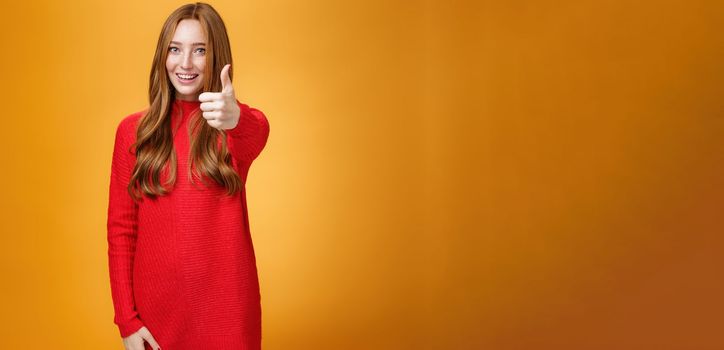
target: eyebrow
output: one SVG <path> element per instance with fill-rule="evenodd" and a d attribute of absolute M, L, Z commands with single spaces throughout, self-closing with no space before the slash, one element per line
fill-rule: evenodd
<path fill-rule="evenodd" d="M 202 42 L 196 42 L 191 44 L 193 45 L 191 46 L 205 46 L 206 44 Z M 171 41 L 170 44 L 182 45 L 182 43 L 175 41 Z"/>

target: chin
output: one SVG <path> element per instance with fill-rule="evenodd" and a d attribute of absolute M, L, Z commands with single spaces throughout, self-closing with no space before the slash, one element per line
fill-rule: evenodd
<path fill-rule="evenodd" d="M 179 82 L 175 80 L 171 80 L 173 88 L 178 94 L 187 95 L 199 94 L 202 87 L 201 81 L 200 81 L 193 85 L 186 85 Z"/>
<path fill-rule="evenodd" d="M 199 90 L 200 91 L 198 87 L 191 87 L 185 86 L 181 88 L 176 88 L 176 93 L 180 95 L 184 95 L 188 96 L 195 95 L 199 94 Z"/>

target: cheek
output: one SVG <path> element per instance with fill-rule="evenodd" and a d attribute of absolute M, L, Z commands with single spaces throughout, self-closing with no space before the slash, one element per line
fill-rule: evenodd
<path fill-rule="evenodd" d="M 203 73 L 206 64 L 206 60 L 205 56 L 203 57 L 199 57 L 199 58 L 195 60 L 195 64 L 199 72 Z"/>
<path fill-rule="evenodd" d="M 179 60 L 178 58 L 171 54 L 169 54 L 166 59 L 166 68 L 169 70 L 173 70 L 177 65 L 178 67 Z"/>

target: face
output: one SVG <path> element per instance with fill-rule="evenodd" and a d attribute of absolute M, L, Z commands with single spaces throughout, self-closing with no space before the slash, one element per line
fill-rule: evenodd
<path fill-rule="evenodd" d="M 204 80 L 204 73 L 206 61 L 206 39 L 204 35 L 199 21 L 194 19 L 184 19 L 179 22 L 176 29 L 171 42 L 168 48 L 168 53 L 166 61 L 166 67 L 169 78 L 176 91 L 175 94 L 176 99 L 191 101 L 198 101 L 198 97 L 201 92 L 202 84 Z"/>

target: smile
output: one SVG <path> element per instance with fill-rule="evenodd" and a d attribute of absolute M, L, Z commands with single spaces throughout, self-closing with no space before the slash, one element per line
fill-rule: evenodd
<path fill-rule="evenodd" d="M 189 82 L 194 80 L 198 75 L 199 74 L 192 74 L 188 75 L 186 74 L 182 74 L 176 73 L 176 75 L 179 79 L 180 81 L 185 82 Z"/>

